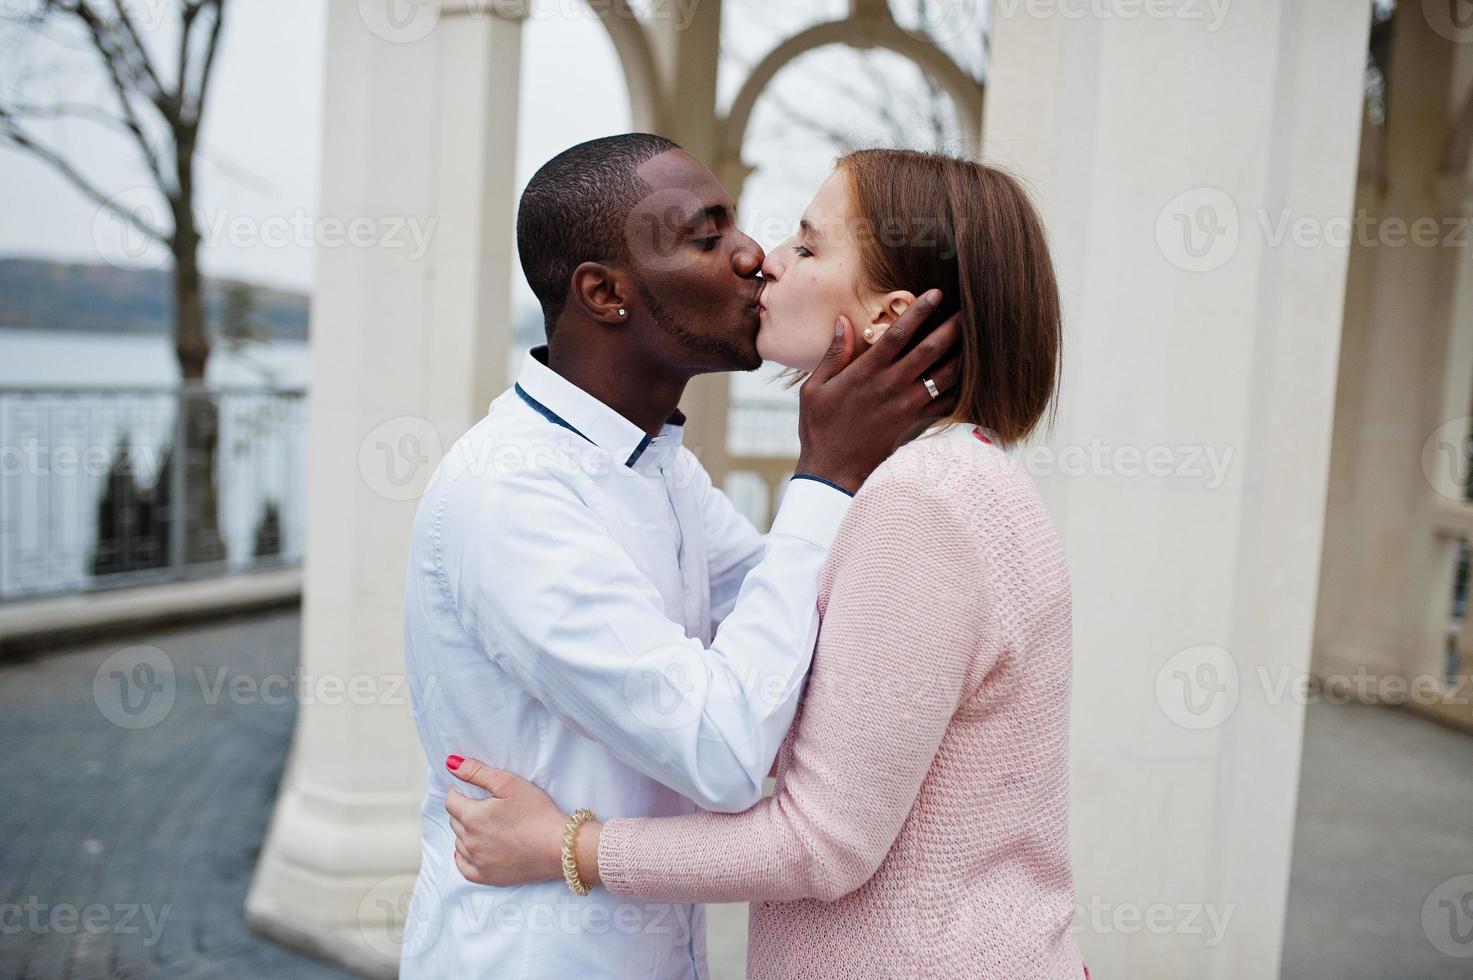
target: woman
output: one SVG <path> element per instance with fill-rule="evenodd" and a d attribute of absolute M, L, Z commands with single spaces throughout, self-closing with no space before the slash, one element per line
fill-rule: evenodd
<path fill-rule="evenodd" d="M 1063 552 L 1029 477 L 1003 450 L 1034 430 L 1049 406 L 1059 372 L 1060 319 L 1056 284 L 1040 221 L 1017 182 L 1000 171 L 969 161 L 907 151 L 867 150 L 845 156 L 811 202 L 797 235 L 767 256 L 758 348 L 766 359 L 810 371 L 828 347 L 836 314 L 850 319 L 863 341 L 874 342 L 915 299 L 907 286 L 935 283 L 944 297 L 936 322 L 960 310 L 960 378 L 955 416 L 898 449 L 858 491 L 821 579 L 821 631 L 804 700 L 776 762 L 777 791 L 744 813 L 588 821 L 576 829 L 574 879 L 619 893 L 682 901 L 750 901 L 750 977 L 900 976 L 1077 977 L 1085 975 L 1069 925 L 1074 909 L 1067 832 L 1067 726 L 1071 661 L 1070 594 Z M 495 793 L 468 824 L 455 820 L 458 865 L 469 880 L 501 885 L 563 877 L 556 851 L 570 818 L 531 783 L 451 756 L 456 775 L 492 780 Z"/>

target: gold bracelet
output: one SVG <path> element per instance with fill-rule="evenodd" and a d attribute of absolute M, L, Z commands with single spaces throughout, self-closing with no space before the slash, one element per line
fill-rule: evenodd
<path fill-rule="evenodd" d="M 581 878 L 578 871 L 575 855 L 576 839 L 580 828 L 586 822 L 597 818 L 589 808 L 578 808 L 573 814 L 565 829 L 561 851 L 561 860 L 564 878 L 567 885 L 574 894 L 580 896 L 587 896 L 591 889 Z"/>

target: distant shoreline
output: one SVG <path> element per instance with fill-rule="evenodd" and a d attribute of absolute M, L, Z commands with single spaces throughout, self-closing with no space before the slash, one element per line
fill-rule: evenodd
<path fill-rule="evenodd" d="M 110 265 L 55 261 L 47 259 L 9 257 L 0 259 L 0 329 L 26 329 L 58 334 L 77 333 L 113 335 L 170 336 L 173 330 L 171 277 L 167 270 L 125 270 Z M 206 317 L 212 334 L 218 333 L 218 320 L 227 291 L 243 286 L 250 290 L 252 305 L 251 319 L 273 340 L 307 341 L 309 330 L 309 294 L 230 279 L 205 278 Z"/>

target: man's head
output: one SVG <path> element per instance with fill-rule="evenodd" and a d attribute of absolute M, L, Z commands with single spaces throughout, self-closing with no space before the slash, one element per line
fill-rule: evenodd
<path fill-rule="evenodd" d="M 756 351 L 758 271 L 765 256 L 755 242 L 736 228 L 733 202 L 706 165 L 671 141 L 655 135 L 631 133 L 589 141 L 566 150 L 538 169 L 521 197 L 517 221 L 517 243 L 524 274 L 542 306 L 549 340 L 598 346 L 612 342 L 637 349 L 649 360 L 691 375 L 710 371 L 753 370 L 762 363 Z"/>

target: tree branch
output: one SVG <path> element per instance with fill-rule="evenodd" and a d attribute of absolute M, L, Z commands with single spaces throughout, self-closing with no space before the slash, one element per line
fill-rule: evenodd
<path fill-rule="evenodd" d="M 813 131 L 825 138 L 843 151 L 851 149 L 850 135 L 795 107 L 781 96 L 773 87 L 767 90 L 763 97 L 772 102 L 788 121 Z"/>
<path fill-rule="evenodd" d="M 140 83 L 139 87 L 146 90 L 145 94 L 162 112 L 164 102 L 168 101 L 168 91 L 155 68 L 139 33 L 127 9 L 127 0 L 113 0 L 113 5 L 121 31 L 132 54 L 127 59 L 131 72 Z M 85 7 L 85 0 L 80 4 Z"/>
<path fill-rule="evenodd" d="M 100 56 L 123 115 L 123 123 L 134 137 L 135 142 L 158 189 L 165 194 L 169 194 L 171 185 L 161 159 L 147 138 L 132 102 L 132 89 L 151 85 L 156 89 L 157 76 L 147 61 L 146 51 L 140 54 L 146 71 L 143 78 L 132 65 L 117 32 L 83 0 L 72 7 L 60 7 L 70 12 L 84 24 L 93 40 L 93 46 Z M 120 19 L 130 33 L 134 30 L 121 6 L 121 0 L 114 0 L 119 5 Z M 159 99 L 152 99 L 153 103 L 169 121 L 168 114 L 163 112 Z"/>
<path fill-rule="evenodd" d="M 224 20 L 224 0 L 206 0 L 205 4 L 213 8 L 214 16 L 207 42 L 204 62 L 193 99 L 185 103 L 190 106 L 189 111 L 194 122 L 198 124 L 203 115 L 206 99 L 213 73 L 213 68 Z M 181 94 L 185 81 L 181 75 Z"/>
<path fill-rule="evenodd" d="M 96 204 L 115 214 L 143 234 L 167 246 L 171 237 L 169 233 L 153 226 L 103 193 L 57 152 L 41 144 L 19 126 L 17 121 L 8 110 L 0 107 L 0 143 L 7 143 L 28 152 L 53 168 Z"/>

